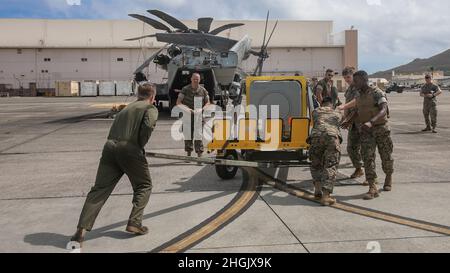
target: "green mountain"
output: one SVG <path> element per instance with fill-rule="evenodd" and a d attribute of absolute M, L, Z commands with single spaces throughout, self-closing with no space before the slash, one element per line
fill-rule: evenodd
<path fill-rule="evenodd" d="M 392 76 L 393 69 L 397 74 L 402 73 L 422 73 L 426 71 L 431 71 L 432 66 L 435 71 L 444 71 L 446 75 L 450 75 L 450 49 L 446 51 L 432 57 L 425 59 L 416 59 L 408 64 L 397 67 L 384 71 L 376 72 L 369 77 L 380 78 L 386 78 L 387 80 L 391 80 Z"/>

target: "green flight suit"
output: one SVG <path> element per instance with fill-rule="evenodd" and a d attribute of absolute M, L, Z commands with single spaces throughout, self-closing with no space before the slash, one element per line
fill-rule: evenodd
<path fill-rule="evenodd" d="M 116 185 L 123 175 L 126 174 L 131 182 L 133 190 L 133 198 L 132 202 L 133 206 L 128 222 L 138 226 L 142 224 L 144 210 L 149 200 L 152 188 L 152 183 L 144 149 L 155 127 L 158 116 L 158 112 L 157 108 L 145 101 L 136 101 L 128 106 L 118 114 L 110 130 L 108 140 L 104 146 L 97 173 L 95 184 L 88 195 L 79 219 L 78 228 L 82 228 L 90 231 L 93 227 L 95 221 L 102 207 L 113 191 Z"/>

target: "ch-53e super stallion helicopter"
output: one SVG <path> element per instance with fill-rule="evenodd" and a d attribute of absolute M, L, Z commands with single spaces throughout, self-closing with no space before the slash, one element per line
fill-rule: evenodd
<path fill-rule="evenodd" d="M 246 35 L 239 41 L 217 36 L 222 31 L 241 26 L 243 24 L 229 24 L 210 31 L 213 18 L 199 18 L 197 29 L 191 29 L 175 18 L 155 9 L 147 11 L 170 25 L 174 30 L 161 22 L 141 15 L 129 15 L 165 32 L 128 39 L 137 40 L 154 36 L 159 42 L 168 43 L 136 70 L 135 74 L 140 77 L 145 68 L 153 62 L 168 71 L 167 91 L 159 93 L 158 100 L 169 100 L 170 106 L 174 106 L 178 95 L 176 91 L 189 84 L 191 72 L 199 72 L 202 77 L 202 82 L 212 98 L 221 106 L 225 108 L 230 98 L 235 106 L 239 105 L 245 109 L 243 117 L 217 118 L 212 120 L 212 139 L 207 146 L 208 153 L 215 153 L 215 158 L 197 158 L 149 153 L 146 156 L 178 160 L 195 161 L 215 165 L 217 174 L 222 179 L 232 179 L 236 174 L 239 167 L 245 166 L 269 168 L 268 166 L 306 166 L 307 154 L 309 147 L 307 141 L 311 128 L 314 107 L 312 93 L 308 87 L 306 76 L 261 76 L 264 62 L 268 57 L 267 47 L 277 26 L 277 22 L 267 40 L 267 29 L 269 13 L 267 15 L 264 38 L 260 51 L 251 50 L 251 39 Z M 258 59 L 253 75 L 245 75 L 245 83 L 239 80 L 240 64 L 254 54 Z M 279 115 L 264 116 L 264 112 L 271 113 L 274 108 Z M 245 103 L 241 104 L 244 91 L 246 95 Z"/>
<path fill-rule="evenodd" d="M 241 71 L 240 66 L 244 60 L 248 59 L 251 54 L 258 57 L 257 66 L 253 74 L 261 75 L 263 64 L 268 57 L 267 47 L 276 28 L 277 21 L 266 43 L 267 26 L 269 15 L 268 11 L 263 43 L 259 52 L 251 49 L 251 39 L 246 35 L 239 41 L 218 36 L 221 32 L 244 25 L 240 23 L 235 23 L 224 25 L 213 30 L 210 29 L 214 18 L 198 18 L 198 29 L 191 29 L 179 20 L 159 10 L 148 10 L 148 13 L 161 20 L 154 19 L 137 14 L 128 15 L 164 32 L 129 39 L 125 41 L 133 41 L 153 37 L 160 42 L 167 43 L 164 47 L 160 49 L 143 63 L 134 73 L 136 82 L 145 81 L 144 71 L 152 62 L 168 72 L 168 79 L 166 83 L 158 86 L 157 98 L 157 105 L 162 109 L 162 101 L 168 101 L 170 110 L 176 103 L 179 90 L 190 83 L 190 76 L 192 72 L 197 72 L 201 75 L 202 83 L 209 94 L 211 99 L 219 105 L 225 108 L 230 99 L 234 105 L 240 104 L 242 96 L 241 79 L 244 75 Z"/>

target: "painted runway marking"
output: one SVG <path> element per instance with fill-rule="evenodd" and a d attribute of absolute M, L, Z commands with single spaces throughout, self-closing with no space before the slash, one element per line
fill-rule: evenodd
<path fill-rule="evenodd" d="M 241 190 L 229 204 L 213 216 L 192 229 L 157 248 L 156 248 L 150 252 L 171 253 L 177 253 L 184 252 L 208 238 L 222 229 L 241 215 L 254 203 L 259 195 L 261 184 L 257 177 L 254 173 L 254 169 L 248 168 L 243 168 L 251 174 L 247 175 L 244 175 L 244 181 Z"/>

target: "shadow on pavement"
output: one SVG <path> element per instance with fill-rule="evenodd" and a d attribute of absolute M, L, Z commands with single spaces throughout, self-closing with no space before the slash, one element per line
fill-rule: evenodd
<path fill-rule="evenodd" d="M 144 215 L 144 221 L 153 218 L 182 209 L 200 204 L 232 194 L 239 190 L 241 180 L 235 179 L 231 189 L 229 186 L 223 187 L 218 178 L 206 180 L 207 184 L 203 182 L 202 186 L 196 185 L 201 177 L 210 177 L 212 170 L 205 167 L 193 177 L 184 182 L 176 182 L 180 187 L 175 189 L 169 190 L 173 192 L 198 191 L 217 191 L 218 193 L 180 204 L 154 212 Z M 97 228 L 86 234 L 86 241 L 97 239 L 103 237 L 109 237 L 114 239 L 123 240 L 134 238 L 135 236 L 126 232 L 125 230 L 128 220 L 124 220 L 104 227 Z M 72 234 L 68 236 L 54 233 L 36 233 L 27 235 L 24 238 L 24 242 L 36 246 L 53 246 L 64 250 L 70 239 Z M 120 231 L 114 230 L 114 229 L 123 228 L 124 232 Z M 76 229 L 74 226 L 74 233 Z"/>
<path fill-rule="evenodd" d="M 24 242 L 35 246 L 52 246 L 57 248 L 66 249 L 66 246 L 69 241 L 71 237 L 72 236 L 68 236 L 54 233 L 37 233 L 33 234 L 27 235 L 24 238 Z"/>

